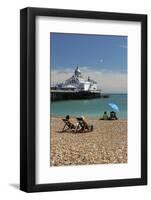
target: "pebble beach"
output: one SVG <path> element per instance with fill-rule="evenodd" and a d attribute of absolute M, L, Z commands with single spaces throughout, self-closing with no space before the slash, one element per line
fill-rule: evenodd
<path fill-rule="evenodd" d="M 127 163 L 128 156 L 127 153 L 127 120 L 103 120 L 93 119 L 87 118 L 87 122 L 94 125 L 94 130 L 91 132 L 76 133 L 71 131 L 61 132 L 62 128 L 63 128 L 64 124 L 61 117 L 51 117 L 50 138 L 50 166 L 57 166 L 78 165 L 101 164 L 125 163 Z M 76 119 L 72 118 L 72 123 L 77 123 Z"/>

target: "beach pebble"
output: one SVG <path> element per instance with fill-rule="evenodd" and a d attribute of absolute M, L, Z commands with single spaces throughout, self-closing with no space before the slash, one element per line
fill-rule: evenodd
<path fill-rule="evenodd" d="M 127 163 L 127 120 L 107 121 L 102 121 L 95 119 L 88 119 L 89 123 L 92 124 L 95 128 L 93 132 L 78 133 L 74 133 L 70 131 L 61 133 L 57 131 L 62 129 L 63 125 L 60 118 L 56 118 L 52 117 L 51 121 L 52 125 L 51 127 L 50 142 L 50 166 L 61 166 L 66 165 L 64 166 L 73 165 L 103 164 L 116 163 Z"/>

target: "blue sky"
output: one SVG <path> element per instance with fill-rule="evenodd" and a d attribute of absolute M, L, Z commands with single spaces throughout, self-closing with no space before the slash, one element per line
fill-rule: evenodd
<path fill-rule="evenodd" d="M 87 76 L 89 72 L 93 79 L 97 78 L 98 86 L 106 92 L 126 92 L 127 90 L 127 36 L 121 36 L 99 35 L 76 34 L 58 33 L 50 33 L 50 59 L 51 71 L 55 72 L 54 76 L 54 82 L 64 81 L 71 72 L 72 74 L 77 64 L 81 70 Z M 110 90 L 108 81 L 113 77 L 116 81 L 113 80 L 111 84 L 115 85 L 115 87 L 112 86 Z M 94 75 L 97 74 L 100 73 L 99 78 Z M 107 78 L 104 80 L 102 79 L 103 75 Z M 104 89 L 101 87 L 103 85 Z M 59 75 L 62 73 L 62 76 Z M 119 79 L 119 81 L 116 80 Z"/>

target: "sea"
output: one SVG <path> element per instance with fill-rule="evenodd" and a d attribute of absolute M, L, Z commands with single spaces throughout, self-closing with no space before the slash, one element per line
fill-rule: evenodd
<path fill-rule="evenodd" d="M 104 111 L 106 111 L 108 115 L 113 110 L 109 105 L 109 103 L 112 103 L 117 105 L 119 109 L 119 112 L 116 112 L 118 118 L 121 119 L 127 119 L 127 94 L 109 94 L 109 98 L 101 98 L 82 100 L 67 100 L 55 101 L 51 102 L 51 108 L 50 106 L 51 112 L 51 116 L 59 116 L 64 117 L 67 115 L 78 117 L 83 116 L 93 118 L 99 118 L 103 116 Z"/>

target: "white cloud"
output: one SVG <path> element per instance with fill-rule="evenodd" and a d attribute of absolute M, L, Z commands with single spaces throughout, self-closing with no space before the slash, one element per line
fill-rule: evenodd
<path fill-rule="evenodd" d="M 86 80 L 89 75 L 93 80 L 97 81 L 99 90 L 100 89 L 102 89 L 103 92 L 110 93 L 114 92 L 115 93 L 126 93 L 127 91 L 127 73 L 124 73 L 116 71 L 109 71 L 104 69 L 100 70 L 93 70 L 93 67 L 86 67 L 82 66 L 84 67 L 80 67 L 80 69 L 84 77 Z M 73 73 L 72 69 L 66 69 L 65 71 L 61 70 L 55 70 L 51 72 L 51 84 L 53 85 L 57 83 L 63 82 L 67 79 L 73 75 Z"/>

